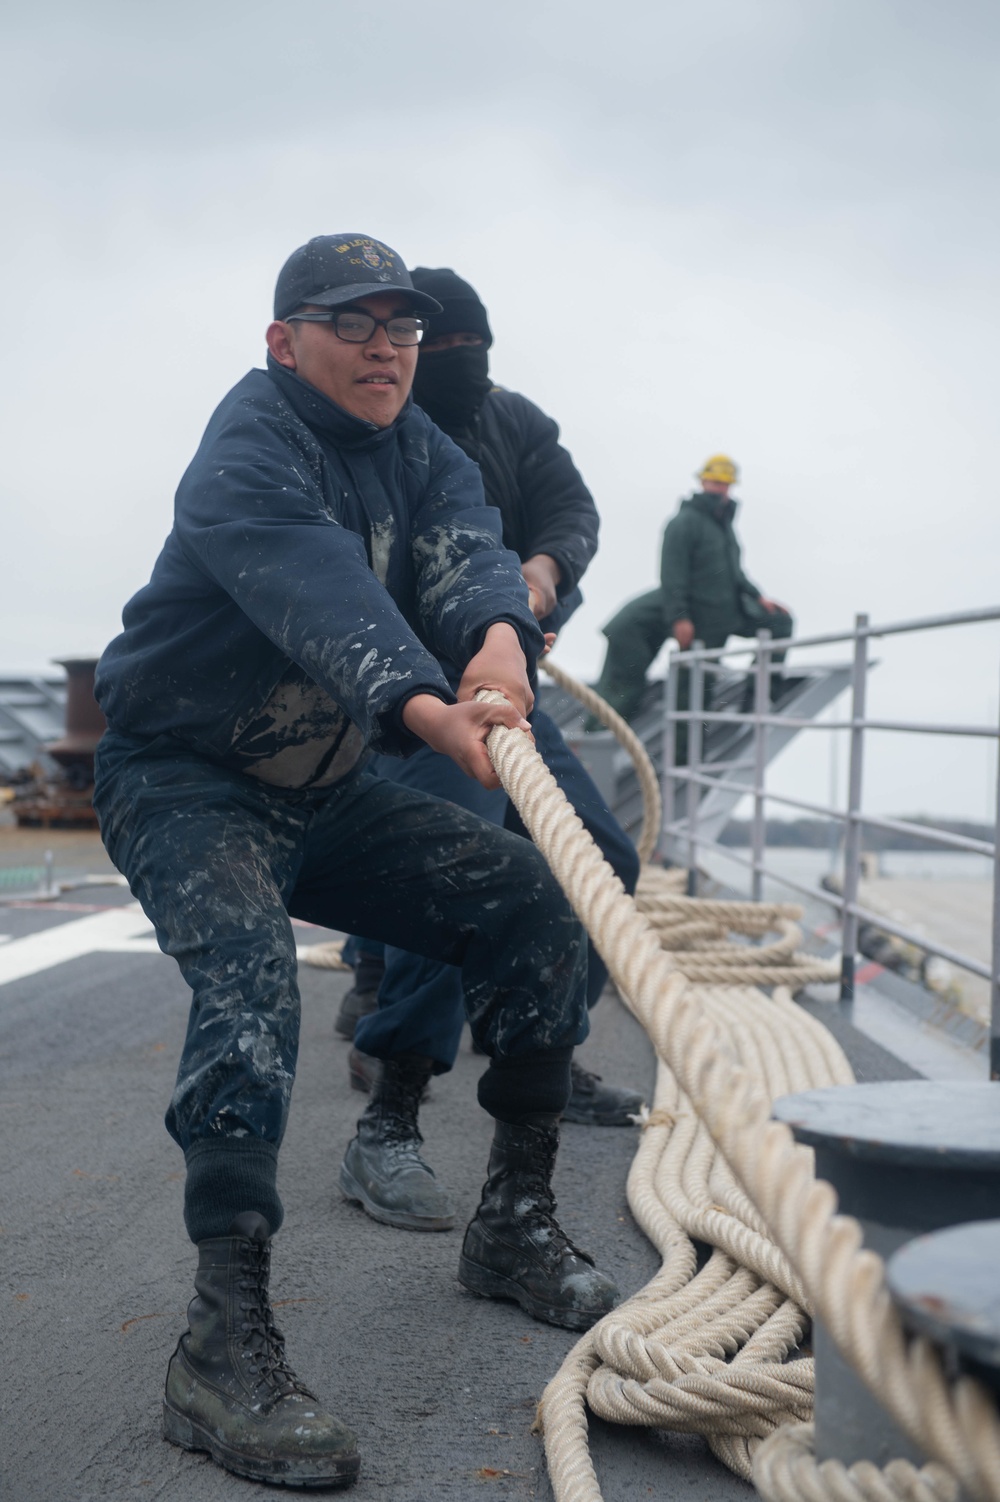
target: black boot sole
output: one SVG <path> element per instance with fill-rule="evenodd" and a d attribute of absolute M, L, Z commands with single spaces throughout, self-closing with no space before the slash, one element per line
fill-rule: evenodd
<path fill-rule="evenodd" d="M 163 1402 L 163 1438 L 188 1451 L 206 1452 L 215 1463 L 233 1473 L 245 1478 L 304 1489 L 346 1487 L 357 1479 L 360 1469 L 360 1455 L 355 1451 L 346 1453 L 341 1456 L 311 1461 L 295 1460 L 268 1462 L 236 1452 L 221 1442 L 216 1435 Z"/>
<path fill-rule="evenodd" d="M 562 1121 L 573 1124 L 579 1124 L 587 1126 L 618 1127 L 629 1127 L 637 1125 L 641 1105 L 633 1112 L 620 1111 L 613 1113 L 599 1114 L 585 1107 L 577 1108 L 570 1102 L 562 1113 Z"/>
<path fill-rule="evenodd" d="M 340 1168 L 339 1181 L 341 1192 L 347 1200 L 359 1204 L 370 1217 L 378 1222 L 395 1228 L 419 1232 L 440 1232 L 454 1229 L 455 1216 L 421 1217 L 406 1212 L 390 1210 L 372 1200 L 361 1185 L 350 1172 L 343 1162 Z"/>
<path fill-rule="evenodd" d="M 458 1281 L 464 1288 L 482 1297 L 516 1302 L 527 1314 L 538 1320 L 575 1331 L 587 1331 L 609 1311 L 591 1312 L 561 1308 L 537 1299 L 517 1283 L 505 1276 L 472 1261 L 464 1253 L 460 1256 Z"/>

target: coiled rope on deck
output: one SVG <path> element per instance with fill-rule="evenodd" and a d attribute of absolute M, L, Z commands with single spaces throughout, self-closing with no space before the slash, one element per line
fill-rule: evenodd
<path fill-rule="evenodd" d="M 296 951 L 298 961 L 317 968 L 348 971 L 353 969 L 352 965 L 343 959 L 344 940 L 340 939 L 311 945 L 299 945 Z"/>
<path fill-rule="evenodd" d="M 796 951 L 802 937 L 796 921 L 802 917 L 801 907 L 791 904 L 709 901 L 682 896 L 685 873 L 648 864 L 659 837 L 663 809 L 657 774 L 642 742 L 626 721 L 592 689 L 576 680 L 546 656 L 539 664 L 555 683 L 610 729 L 631 758 L 642 794 L 643 820 L 636 847 L 643 865 L 636 897 L 637 905 L 661 936 L 664 948 L 674 951 L 677 968 L 689 978 L 707 983 L 742 982 L 748 978 L 761 985 L 787 984 L 793 986 L 837 978 L 837 965 Z M 729 933 L 758 937 L 776 929 L 782 936 L 773 945 L 752 947 L 727 943 Z M 681 950 L 698 952 L 682 957 L 676 953 Z"/>
<path fill-rule="evenodd" d="M 954 1473 L 977 1502 L 1000 1502 L 1000 1419 L 987 1393 L 969 1378 L 949 1385 L 937 1354 L 925 1340 L 908 1341 L 886 1290 L 881 1259 L 862 1248 L 858 1222 L 837 1214 L 833 1188 L 815 1177 L 811 1151 L 796 1144 L 787 1126 L 770 1120 L 771 1095 L 821 1059 L 832 1077 L 845 1065 L 795 1009 L 795 1023 L 759 1032 L 760 991 L 774 965 L 727 967 L 725 987 L 694 985 L 681 970 L 692 951 L 666 954 L 660 933 L 625 893 L 523 732 L 495 726 L 486 743 L 501 781 L 596 945 L 627 1005 L 649 1032 L 660 1062 L 654 1109 L 630 1178 L 630 1205 L 666 1259 L 662 1271 L 647 1288 L 578 1342 L 539 1404 L 549 1468 L 558 1502 L 600 1502 L 600 1489 L 587 1450 L 584 1398 L 629 1412 L 626 1421 L 696 1428 L 733 1470 L 752 1476 L 768 1502 L 795 1502 L 802 1497 L 887 1499 L 953 1497 Z M 894 1468 L 819 1466 L 804 1451 L 802 1418 L 812 1406 L 809 1364 L 783 1361 L 801 1337 L 805 1311 L 820 1314 L 838 1347 L 905 1431 L 948 1470 L 933 1464 L 913 1474 Z M 659 890 L 652 905 L 676 928 L 714 920 L 733 925 L 741 917 Z M 725 1247 L 694 1277 L 688 1227 L 699 1237 Z M 589 1388 L 605 1354 L 624 1352 L 638 1375 L 602 1376 Z M 673 1425 L 661 1415 L 660 1398 L 673 1406 Z M 793 1005 L 784 991 L 769 999 L 780 1008 Z M 669 1186 L 670 1202 L 659 1199 L 660 1184 Z M 768 921 L 792 916 L 784 907 Z"/>

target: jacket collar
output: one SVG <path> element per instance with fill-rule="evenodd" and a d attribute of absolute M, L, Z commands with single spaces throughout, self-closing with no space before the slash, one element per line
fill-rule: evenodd
<path fill-rule="evenodd" d="M 283 366 L 268 353 L 267 360 L 267 374 L 299 418 L 315 433 L 340 448 L 363 450 L 379 447 L 390 439 L 410 414 L 412 407 L 412 394 L 408 395 L 402 411 L 391 426 L 382 427 L 349 413 L 291 370 Z"/>
<path fill-rule="evenodd" d="M 732 523 L 738 504 L 732 497 L 720 498 L 718 495 L 704 492 L 696 492 L 684 503 L 722 524 Z"/>

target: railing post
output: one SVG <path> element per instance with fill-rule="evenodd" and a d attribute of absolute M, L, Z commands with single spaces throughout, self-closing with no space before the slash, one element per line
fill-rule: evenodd
<path fill-rule="evenodd" d="M 991 835 L 994 842 L 994 855 L 992 859 L 992 975 L 989 984 L 989 1078 L 1000 1081 L 1000 738 L 997 742 L 997 805 L 994 812 L 994 830 Z"/>
<path fill-rule="evenodd" d="M 701 770 L 702 738 L 703 724 L 701 718 L 704 708 L 704 662 L 700 656 L 695 656 L 690 669 L 690 713 L 687 743 L 689 773 L 699 774 Z M 697 829 L 700 786 L 689 777 L 687 785 L 688 863 L 686 895 L 693 897 L 698 896 L 697 849 Z M 695 654 L 703 650 L 703 644 L 696 640 L 692 645 Z"/>
<path fill-rule="evenodd" d="M 752 844 L 752 878 L 751 897 L 754 902 L 761 902 L 763 893 L 763 865 L 766 842 L 766 816 L 764 790 L 766 767 L 766 744 L 767 730 L 762 721 L 762 716 L 768 713 L 770 706 L 771 634 L 766 628 L 757 632 L 758 648 L 755 665 L 754 721 L 754 754 Z"/>
<path fill-rule="evenodd" d="M 676 768 L 677 706 L 679 671 L 674 660 L 675 653 L 671 652 L 668 657 L 664 694 L 664 712 L 661 793 L 662 811 L 661 856 L 665 862 L 671 860 L 676 838 L 673 828 L 676 818 Z"/>
<path fill-rule="evenodd" d="M 835 872 L 842 837 L 840 825 L 836 813 L 840 790 L 839 781 L 838 730 L 831 730 L 829 734 L 829 751 L 830 755 L 829 774 L 829 807 L 831 811 L 829 827 L 829 872 L 832 876 Z M 836 700 L 834 700 L 829 709 L 830 720 L 836 721 Z"/>
<path fill-rule="evenodd" d="M 844 853 L 842 957 L 840 1000 L 853 1001 L 858 929 L 858 919 L 849 909 L 857 903 L 859 882 L 862 828 L 858 820 L 862 804 L 864 736 L 868 658 L 868 614 L 858 614 L 855 618 L 855 642 L 852 673 L 851 721 L 848 802 Z"/>

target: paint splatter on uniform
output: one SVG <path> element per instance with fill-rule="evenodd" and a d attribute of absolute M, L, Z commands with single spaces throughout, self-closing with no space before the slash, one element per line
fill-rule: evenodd
<path fill-rule="evenodd" d="M 218 408 L 178 491 L 174 526 L 147 586 L 125 607 L 124 628 L 98 665 L 97 693 L 110 727 L 98 754 L 96 802 L 106 843 L 193 990 L 192 1012 L 167 1127 L 187 1153 L 210 1141 L 278 1147 L 285 1127 L 296 1058 L 299 1006 L 290 915 L 415 949 L 462 967 L 473 1030 L 487 1053 L 507 1060 L 575 1043 L 586 1033 L 582 932 L 543 860 L 527 841 L 360 769 L 365 746 L 399 756 L 421 745 L 402 724 L 401 709 L 415 692 L 455 701 L 437 657 L 462 665 L 477 652 L 491 623 L 510 622 L 531 662 L 543 644 L 514 555 L 502 548 L 498 515 L 485 505 L 477 467 L 409 402 L 388 429 L 351 416 L 288 370 L 271 362 L 243 379 Z"/>

